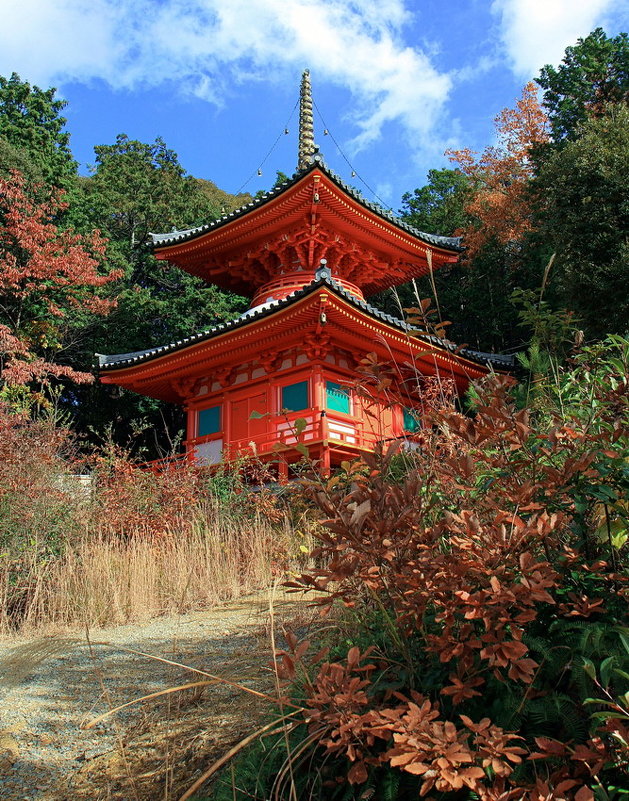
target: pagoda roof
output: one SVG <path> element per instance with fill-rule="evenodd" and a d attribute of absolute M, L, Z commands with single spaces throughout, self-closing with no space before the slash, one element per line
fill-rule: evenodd
<path fill-rule="evenodd" d="M 241 207 L 222 216 L 215 221 L 195 227 L 163 233 L 149 233 L 149 245 L 153 251 L 163 247 L 191 241 L 211 231 L 226 225 L 252 211 L 265 205 L 294 185 L 311 172 L 317 169 L 324 173 L 332 182 L 365 208 L 424 243 L 456 253 L 461 253 L 464 249 L 461 243 L 461 237 L 449 237 L 423 232 L 407 223 L 387 209 L 366 199 L 358 190 L 347 183 L 327 166 L 320 154 L 315 154 L 310 165 L 304 169 L 296 171 L 288 180 Z"/>
<path fill-rule="evenodd" d="M 249 310 L 233 320 L 166 345 L 128 353 L 109 355 L 97 354 L 99 372 L 104 375 L 109 375 L 119 370 L 126 370 L 183 350 L 244 327 L 253 325 L 261 320 L 296 304 L 305 297 L 325 288 L 357 310 L 399 331 L 412 335 L 413 339 L 425 342 L 433 348 L 451 354 L 455 359 L 474 363 L 488 369 L 504 372 L 511 371 L 515 365 L 514 356 L 483 352 L 465 347 L 461 348 L 449 341 L 430 334 L 418 333 L 416 328 L 403 320 L 382 311 L 365 301 L 358 299 L 333 279 L 326 270 L 320 270 L 311 283 L 281 300 L 270 302 Z"/>
<path fill-rule="evenodd" d="M 429 273 L 431 263 L 435 269 L 446 263 L 455 263 L 462 249 L 460 237 L 445 237 L 419 231 L 380 206 L 367 200 L 326 166 L 318 152 L 306 168 L 299 170 L 286 182 L 243 207 L 207 224 L 183 230 L 149 234 L 148 246 L 158 259 L 166 259 L 190 273 L 226 289 L 249 296 L 292 266 L 313 274 L 322 257 L 326 258 L 335 275 L 352 282 L 368 295 Z"/>

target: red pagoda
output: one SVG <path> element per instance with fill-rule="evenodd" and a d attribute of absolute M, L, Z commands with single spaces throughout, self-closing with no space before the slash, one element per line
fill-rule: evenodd
<path fill-rule="evenodd" d="M 223 288 L 253 297 L 249 310 L 236 319 L 170 344 L 134 353 L 99 356 L 100 380 L 155 398 L 182 404 L 187 412 L 186 455 L 205 465 L 252 455 L 278 465 L 280 477 L 287 477 L 291 465 L 301 460 L 306 449 L 324 473 L 342 461 L 373 449 L 380 442 L 414 435 L 422 421 L 421 377 L 436 376 L 453 381 L 459 392 L 491 370 L 509 370 L 511 358 L 459 348 L 442 339 L 415 331 L 410 325 L 371 306 L 364 297 L 408 281 L 457 260 L 461 248 L 459 239 L 421 233 L 362 197 L 326 167 L 315 146 L 309 75 L 305 72 L 301 84 L 298 170 L 286 183 L 240 209 L 204 226 L 151 236 L 154 255 Z M 361 370 L 366 357 L 391 368 L 385 390 L 369 380 Z"/>

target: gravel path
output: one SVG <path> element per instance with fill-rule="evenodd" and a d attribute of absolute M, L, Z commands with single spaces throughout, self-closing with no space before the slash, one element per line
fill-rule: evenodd
<path fill-rule="evenodd" d="M 132 705 L 87 729 L 85 724 L 114 707 L 153 692 L 205 678 L 184 668 L 128 652 L 136 650 L 193 667 L 264 692 L 274 692 L 268 665 L 270 656 L 268 596 L 260 594 L 212 610 L 91 632 L 87 634 L 40 637 L 0 642 L 0 798 L 18 801 L 74 801 L 176 799 L 201 771 L 255 726 L 269 704 L 224 683 L 178 692 Z M 274 603 L 277 620 L 296 614 L 298 602 L 284 598 Z"/>

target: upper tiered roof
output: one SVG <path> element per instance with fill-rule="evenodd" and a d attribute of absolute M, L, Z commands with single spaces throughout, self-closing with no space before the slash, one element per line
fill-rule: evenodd
<path fill-rule="evenodd" d="M 272 295 L 275 300 L 308 283 L 321 259 L 326 259 L 334 277 L 360 297 L 409 281 L 445 264 L 455 262 L 462 249 L 460 238 L 439 236 L 419 231 L 376 204 L 370 202 L 327 167 L 319 154 L 315 153 L 306 168 L 299 170 L 284 184 L 237 210 L 207 224 L 184 230 L 150 235 L 150 245 L 157 259 L 166 259 L 183 269 L 221 287 L 249 296 L 260 293 L 261 289 L 285 276 L 303 273 L 284 293 Z"/>
<path fill-rule="evenodd" d="M 325 259 L 333 276 L 345 289 L 359 298 L 410 280 L 457 259 L 461 247 L 459 238 L 437 236 L 420 232 L 378 205 L 370 202 L 326 166 L 315 145 L 313 111 L 309 73 L 305 70 L 301 83 L 297 172 L 285 183 L 241 208 L 205 225 L 161 234 L 150 234 L 150 245 L 157 258 L 166 259 L 187 271 L 221 287 L 253 297 L 252 307 L 285 297 L 310 282 L 321 259 Z"/>

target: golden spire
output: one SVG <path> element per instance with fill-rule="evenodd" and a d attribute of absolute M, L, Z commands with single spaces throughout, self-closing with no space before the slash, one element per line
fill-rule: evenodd
<path fill-rule="evenodd" d="M 298 171 L 304 169 L 309 166 L 311 157 L 315 154 L 314 129 L 313 108 L 309 70 L 304 70 L 302 77 L 300 91 L 299 137 L 298 148 L 298 163 L 297 167 Z"/>

